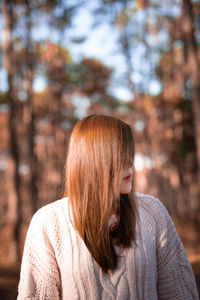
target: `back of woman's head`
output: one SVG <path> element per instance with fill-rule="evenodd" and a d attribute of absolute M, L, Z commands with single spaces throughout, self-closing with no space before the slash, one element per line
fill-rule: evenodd
<path fill-rule="evenodd" d="M 70 140 L 66 164 L 66 178 L 65 195 L 69 197 L 69 202 L 72 210 L 73 220 L 73 225 L 79 233 L 93 257 L 104 271 L 115 268 L 117 264 L 117 257 L 114 248 L 114 244 L 129 247 L 134 238 L 136 214 L 136 209 L 133 188 L 130 195 L 124 195 L 125 200 L 120 202 L 120 192 L 119 188 L 120 180 L 120 172 L 133 162 L 134 154 L 134 143 L 131 129 L 127 124 L 113 117 L 101 115 L 91 115 L 79 121 L 74 128 Z M 110 219 L 115 215 L 115 223 L 111 224 Z"/>

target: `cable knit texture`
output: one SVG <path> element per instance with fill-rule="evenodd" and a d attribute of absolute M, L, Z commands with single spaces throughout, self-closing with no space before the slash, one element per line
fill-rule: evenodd
<path fill-rule="evenodd" d="M 188 261 L 185 251 L 176 231 L 173 223 L 162 203 L 152 196 L 135 193 L 138 205 L 139 217 L 136 228 L 136 238 L 130 249 L 115 248 L 120 257 L 117 269 L 105 274 L 93 259 L 83 241 L 73 227 L 69 219 L 68 198 L 63 198 L 43 207 L 34 215 L 30 224 L 26 239 L 21 269 L 18 300 L 27 299 L 54 300 L 58 299 L 71 300 L 124 300 L 128 299 L 141 300 L 182 300 L 199 299 L 194 277 L 191 266 Z"/>

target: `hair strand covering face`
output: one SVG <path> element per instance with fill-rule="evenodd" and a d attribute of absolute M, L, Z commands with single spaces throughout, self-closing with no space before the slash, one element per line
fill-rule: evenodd
<path fill-rule="evenodd" d="M 132 132 L 129 125 L 118 119 L 109 116 L 99 115 L 91 115 L 79 121 L 74 128 L 70 140 L 66 163 L 66 173 L 65 196 L 69 196 L 69 202 L 72 213 L 73 225 L 85 243 L 92 256 L 105 273 L 110 269 L 116 268 L 117 264 L 117 257 L 114 246 L 130 247 L 135 237 L 135 231 L 137 211 L 135 198 L 133 188 L 130 194 L 126 195 L 120 196 L 119 191 L 119 184 L 120 172 L 133 162 L 134 154 L 134 145 Z M 114 223 L 110 222 L 114 215 Z"/>

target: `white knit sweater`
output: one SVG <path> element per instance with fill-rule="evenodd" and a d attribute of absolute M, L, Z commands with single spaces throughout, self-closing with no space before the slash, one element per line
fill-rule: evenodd
<path fill-rule="evenodd" d="M 69 221 L 67 198 L 59 200 L 40 209 L 33 217 L 27 234 L 21 269 L 18 300 L 27 299 L 54 300 L 58 299 L 71 300 L 79 299 L 84 300 L 111 300 L 124 300 L 128 299 L 141 300 L 154 300 L 158 299 L 177 300 L 199 299 L 193 273 L 182 244 L 178 236 L 173 223 L 166 210 L 159 200 L 151 196 L 136 193 L 139 213 L 139 221 L 137 225 L 137 236 L 130 249 L 116 249 L 122 254 L 117 269 L 105 274 L 93 259 L 84 243 Z"/>

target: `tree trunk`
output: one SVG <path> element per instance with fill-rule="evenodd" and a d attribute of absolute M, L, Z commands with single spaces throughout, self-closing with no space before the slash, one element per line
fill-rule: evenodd
<path fill-rule="evenodd" d="M 197 183 L 198 189 L 196 199 L 196 211 L 195 213 L 197 220 L 200 216 L 200 207 L 199 203 L 200 197 L 200 76 L 200 66 L 198 56 L 198 50 L 195 38 L 193 25 L 194 21 L 193 6 L 192 2 L 189 0 L 183 0 L 183 6 L 182 29 L 183 39 L 185 42 L 185 61 L 186 65 L 185 67 L 185 71 L 188 76 L 192 81 L 193 88 L 192 93 L 192 100 L 191 98 L 192 104 L 193 115 L 194 127 L 194 132 L 196 144 L 196 154 L 198 166 L 197 175 Z M 200 219 L 198 221 L 200 225 Z"/>
<path fill-rule="evenodd" d="M 26 6 L 27 28 L 26 41 L 27 39 L 26 52 L 26 59 L 27 71 L 25 74 L 25 78 L 27 85 L 26 89 L 27 95 L 26 111 L 28 116 L 27 121 L 28 119 L 27 130 L 27 139 L 29 155 L 30 173 L 31 171 L 30 178 L 30 206 L 33 214 L 37 209 L 38 196 L 37 175 L 37 156 L 35 152 L 35 148 L 34 139 L 36 130 L 35 127 L 35 118 L 33 100 L 33 88 L 32 88 L 34 73 L 34 59 L 31 48 L 33 47 L 32 43 L 31 32 L 31 28 L 32 24 L 31 19 L 31 6 L 30 8 L 31 0 L 26 0 L 25 2 Z"/>
<path fill-rule="evenodd" d="M 14 236 L 16 253 L 16 259 L 20 258 L 19 240 L 18 231 L 18 227 L 22 220 L 21 205 L 21 178 L 19 174 L 19 168 L 20 160 L 19 156 L 18 133 L 18 115 L 20 108 L 14 92 L 14 84 L 13 86 L 15 71 L 16 73 L 16 65 L 14 55 L 14 51 L 12 45 L 12 32 L 14 24 L 13 11 L 13 1 L 12 0 L 6 1 L 3 7 L 3 16 L 5 21 L 5 25 L 3 31 L 3 42 L 2 46 L 3 50 L 3 66 L 7 69 L 8 75 L 9 90 L 8 91 L 7 99 L 9 106 L 9 129 L 10 135 L 9 137 L 10 155 L 12 161 L 13 169 L 10 180 L 13 180 L 14 184 L 14 190 L 9 192 L 8 201 L 8 219 L 11 224 L 10 224 L 13 228 L 13 232 Z M 12 216 L 12 220 L 10 220 L 10 216 Z"/>

